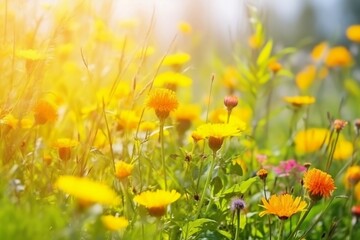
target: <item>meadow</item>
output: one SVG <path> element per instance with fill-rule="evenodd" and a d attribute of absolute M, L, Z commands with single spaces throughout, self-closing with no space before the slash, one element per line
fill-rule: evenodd
<path fill-rule="evenodd" d="M 207 61 L 199 61 L 197 48 L 206 42 L 200 30 L 184 20 L 173 27 L 177 35 L 165 46 L 160 44 L 153 29 L 156 24 L 156 15 L 146 23 L 143 18 L 120 20 L 106 14 L 110 4 L 99 10 L 89 1 L 60 1 L 32 6 L 20 0 L 0 1 L 0 146 L 0 239 L 55 239 L 179 239 L 183 240 L 202 239 L 357 239 L 360 235 L 360 167 L 359 163 L 360 131 L 360 23 L 355 23 L 342 30 L 341 36 L 347 40 L 329 39 L 298 42 L 291 46 L 284 46 L 273 39 L 267 29 L 261 14 L 255 7 L 247 6 L 249 32 L 232 43 L 232 55 L 223 60 L 221 50 L 209 47 Z"/>

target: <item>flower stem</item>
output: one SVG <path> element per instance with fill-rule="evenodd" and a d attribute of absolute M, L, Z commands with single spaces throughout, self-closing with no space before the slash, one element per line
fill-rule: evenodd
<path fill-rule="evenodd" d="M 160 136 L 161 152 L 162 165 L 163 169 L 164 180 L 165 190 L 167 190 L 167 182 L 166 165 L 165 161 L 164 146 L 164 120 L 160 120 L 160 133 L 159 131 Z"/>
<path fill-rule="evenodd" d="M 204 203 L 205 197 L 207 190 L 209 184 L 212 176 L 213 175 L 213 171 L 215 167 L 216 153 L 217 152 L 213 151 L 213 156 L 210 167 L 208 176 L 207 177 L 202 194 L 200 200 L 196 214 L 196 220 L 199 217 L 203 203 Z"/>
<path fill-rule="evenodd" d="M 289 237 L 286 239 L 291 240 L 292 240 L 295 234 L 300 227 L 303 222 L 311 210 L 312 208 L 315 204 L 315 203 L 312 199 L 309 206 L 309 207 L 306 211 L 301 217 L 295 228 L 291 233 Z"/>
<path fill-rule="evenodd" d="M 237 225 L 235 235 L 235 239 L 233 240 L 237 240 L 238 238 L 240 226 L 240 210 L 238 209 L 236 210 L 237 218 Z"/>
<path fill-rule="evenodd" d="M 279 233 L 278 238 L 278 240 L 284 239 L 283 238 L 284 224 L 285 220 L 281 220 Z"/>
<path fill-rule="evenodd" d="M 326 167 L 326 171 L 329 171 L 330 167 L 332 163 L 333 158 L 336 147 L 339 137 L 339 136 L 340 135 L 338 131 L 337 134 L 334 144 L 332 144 L 332 147 L 330 151 L 329 156 Z"/>

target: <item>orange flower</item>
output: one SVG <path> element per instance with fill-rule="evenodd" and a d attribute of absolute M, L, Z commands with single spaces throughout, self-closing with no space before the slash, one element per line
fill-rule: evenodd
<path fill-rule="evenodd" d="M 165 120 L 169 115 L 170 112 L 175 110 L 178 106 L 178 101 L 175 92 L 168 89 L 162 88 L 157 88 L 159 89 L 154 89 L 149 95 L 147 99 L 146 105 L 149 107 L 154 109 L 157 116 L 161 121 Z"/>
<path fill-rule="evenodd" d="M 268 171 L 265 169 L 260 169 L 256 174 L 260 179 L 265 180 L 268 174 Z"/>
<path fill-rule="evenodd" d="M 68 161 L 71 157 L 71 148 L 76 146 L 80 143 L 77 141 L 72 139 L 66 138 L 60 138 L 55 142 L 54 147 L 58 149 L 59 157 L 64 161 Z"/>
<path fill-rule="evenodd" d="M 335 189 L 334 181 L 331 175 L 327 174 L 327 173 L 315 168 L 308 171 L 304 174 L 303 183 L 304 181 L 304 188 L 308 191 L 310 196 L 312 200 L 316 201 L 319 200 L 323 197 L 330 197 L 332 193 Z"/>
<path fill-rule="evenodd" d="M 33 111 L 34 111 L 35 122 L 40 125 L 44 124 L 48 122 L 54 122 L 57 118 L 57 107 L 52 103 L 46 100 L 39 100 L 34 107 Z"/>
<path fill-rule="evenodd" d="M 307 205 L 306 201 L 302 201 L 300 197 L 295 197 L 297 198 L 293 199 L 293 196 L 289 194 L 278 195 L 272 195 L 269 200 L 265 200 L 267 199 L 263 197 L 262 200 L 263 205 L 260 205 L 265 208 L 265 210 L 259 213 L 260 217 L 261 217 L 267 214 L 272 214 L 278 216 L 280 220 L 285 220 L 292 216 L 292 215 L 296 213 L 304 210 Z"/>
<path fill-rule="evenodd" d="M 121 180 L 129 176 L 129 174 L 130 176 L 134 166 L 123 161 L 119 161 L 115 163 L 115 174 L 117 178 Z"/>
<path fill-rule="evenodd" d="M 282 69 L 282 65 L 278 62 L 275 59 L 274 61 L 270 61 L 268 65 L 268 68 L 275 74 Z"/>
<path fill-rule="evenodd" d="M 338 47 L 331 48 L 325 60 L 326 65 L 329 67 L 346 67 L 352 64 L 352 57 L 350 53 L 345 47 L 341 46 L 336 46 Z"/>
<path fill-rule="evenodd" d="M 346 35 L 348 39 L 354 42 L 360 43 L 360 25 L 352 25 L 348 27 L 346 31 Z"/>

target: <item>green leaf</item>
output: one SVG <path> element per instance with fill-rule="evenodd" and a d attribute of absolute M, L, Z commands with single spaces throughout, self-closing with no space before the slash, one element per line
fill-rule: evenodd
<path fill-rule="evenodd" d="M 221 189 L 222 191 L 223 185 L 221 178 L 219 176 L 215 177 L 212 181 L 213 191 L 214 194 L 217 194 Z"/>
<path fill-rule="evenodd" d="M 243 175 L 242 169 L 240 165 L 236 163 L 234 164 L 229 164 L 227 171 L 230 174 L 235 174 L 241 176 Z"/>
<path fill-rule="evenodd" d="M 211 219 L 201 218 L 193 221 L 188 222 L 188 223 L 183 226 L 183 234 L 185 234 L 185 236 L 182 236 L 182 239 L 188 239 L 192 236 L 201 231 L 202 227 L 203 224 L 208 223 L 213 223 L 217 222 Z"/>
<path fill-rule="evenodd" d="M 264 47 L 260 53 L 259 56 L 257 60 L 257 64 L 258 66 L 262 66 L 269 60 L 273 45 L 273 44 L 272 40 L 269 40 Z"/>
<path fill-rule="evenodd" d="M 217 230 L 218 232 L 219 233 L 227 239 L 232 239 L 232 237 L 231 233 L 228 232 L 223 230 Z"/>
<path fill-rule="evenodd" d="M 257 177 L 253 177 L 246 180 L 247 181 L 242 181 L 242 182 L 231 187 L 226 190 L 222 193 L 222 196 L 231 194 L 244 194 L 254 182 L 256 182 L 258 178 Z"/>

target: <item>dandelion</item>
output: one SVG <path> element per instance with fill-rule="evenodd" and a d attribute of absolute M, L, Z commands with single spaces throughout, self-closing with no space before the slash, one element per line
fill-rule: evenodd
<path fill-rule="evenodd" d="M 134 167 L 133 164 L 129 164 L 123 161 L 119 161 L 115 163 L 115 176 L 120 180 L 124 179 L 129 176 L 130 176 Z"/>
<path fill-rule="evenodd" d="M 151 216 L 160 217 L 164 215 L 166 211 L 167 206 L 172 203 L 176 201 L 180 198 L 181 194 L 173 190 L 171 192 L 162 190 L 157 190 L 155 191 L 150 191 L 142 192 L 141 194 L 134 197 L 134 201 L 141 205 L 145 206 Z"/>
<path fill-rule="evenodd" d="M 316 77 L 316 69 L 314 65 L 309 65 L 307 66 L 299 72 L 297 74 L 295 78 L 296 85 L 297 85 L 299 89 L 304 90 L 308 89 L 312 84 L 314 81 Z"/>
<path fill-rule="evenodd" d="M 355 186 L 360 180 L 360 166 L 354 165 L 356 166 L 350 166 L 347 170 L 344 176 L 344 181 L 345 185 L 347 188 Z"/>
<path fill-rule="evenodd" d="M 352 57 L 350 53 L 345 47 L 341 46 L 336 46 L 338 47 L 331 48 L 325 60 L 326 67 L 327 66 L 331 68 L 336 67 L 346 67 L 350 66 L 353 60 L 352 61 Z"/>
<path fill-rule="evenodd" d="M 236 125 L 232 124 L 224 124 L 220 123 L 216 124 L 212 124 L 208 123 L 209 124 L 204 124 L 198 127 L 196 131 L 201 135 L 206 137 L 210 141 L 208 142 L 210 149 L 211 149 L 215 152 L 219 150 L 221 147 L 225 138 L 227 137 L 234 136 L 239 136 L 244 129 L 239 129 Z"/>
<path fill-rule="evenodd" d="M 346 35 L 348 39 L 354 42 L 359 43 L 360 43 L 360 25 L 352 25 L 348 27 L 346 31 Z"/>
<path fill-rule="evenodd" d="M 66 138 L 58 138 L 54 144 L 54 147 L 58 149 L 58 153 L 61 160 L 62 159 L 64 161 L 68 161 L 71 157 L 71 148 L 75 147 L 80 143 L 77 141 L 72 139 Z"/>
<path fill-rule="evenodd" d="M 322 147 L 329 135 L 329 131 L 328 129 L 316 128 L 309 128 L 309 129 L 301 131 L 298 132 L 295 137 L 295 148 L 298 153 L 312 153 L 317 151 Z"/>
<path fill-rule="evenodd" d="M 294 96 L 290 97 L 284 97 L 284 101 L 290 104 L 295 107 L 301 107 L 306 105 L 310 105 L 314 103 L 315 103 L 315 98 L 310 96 Z"/>
<path fill-rule="evenodd" d="M 125 217 L 116 217 L 112 215 L 105 215 L 101 217 L 101 220 L 106 229 L 107 229 L 111 231 L 117 231 L 125 228 L 128 226 L 129 222 Z"/>
<path fill-rule="evenodd" d="M 311 57 L 314 62 L 318 62 L 322 60 L 326 57 L 328 49 L 328 43 L 326 42 L 322 42 L 318 44 L 317 44 L 313 49 L 311 53 Z"/>
<path fill-rule="evenodd" d="M 334 181 L 332 177 L 328 174 L 318 169 L 314 168 L 305 172 L 303 180 L 304 188 L 308 191 L 310 198 L 314 201 L 320 200 L 321 198 L 326 197 L 330 197 L 335 189 Z"/>
<path fill-rule="evenodd" d="M 175 92 L 168 89 L 160 88 L 156 89 L 154 89 L 150 94 L 147 99 L 146 105 L 150 108 L 154 109 L 156 114 L 160 121 L 164 121 L 169 115 L 169 113 L 175 110 L 178 106 L 178 100 L 177 100 Z"/>
<path fill-rule="evenodd" d="M 183 65 L 190 61 L 191 57 L 189 54 L 183 52 L 179 52 L 174 54 L 173 54 L 165 56 L 165 57 L 162 63 L 165 66 L 171 66 L 176 72 L 180 72 L 179 71 Z"/>
<path fill-rule="evenodd" d="M 270 214 L 276 215 L 279 219 L 284 220 L 288 219 L 290 217 L 298 212 L 304 211 L 307 205 L 306 201 L 301 200 L 301 197 L 297 197 L 294 199 L 292 195 L 288 194 L 284 194 L 280 195 L 272 195 L 269 200 L 265 200 L 267 199 L 263 197 L 262 200 L 263 205 L 260 205 L 266 209 L 258 214 L 261 218 L 265 215 Z"/>
<path fill-rule="evenodd" d="M 97 182 L 87 178 L 66 175 L 64 176 L 60 176 L 55 183 L 55 187 L 60 190 L 76 198 L 79 202 L 81 206 L 85 207 L 96 203 L 113 206 L 116 206 L 120 204 L 120 199 L 117 195 L 115 191 L 114 191 L 108 186 L 102 183 Z"/>
<path fill-rule="evenodd" d="M 336 160 L 344 160 L 348 159 L 352 156 L 354 148 L 352 142 L 346 140 L 342 140 L 340 139 L 337 143 L 335 149 L 333 157 Z"/>
<path fill-rule="evenodd" d="M 199 118 L 200 114 L 200 109 L 198 105 L 194 105 L 188 104 L 190 105 L 180 105 L 178 109 L 175 110 L 173 115 L 177 123 L 176 129 L 177 129 L 180 135 L 183 135 L 191 126 L 193 121 L 197 120 Z"/>
<path fill-rule="evenodd" d="M 118 114 L 117 119 L 117 127 L 116 127 L 118 131 L 129 131 L 137 129 L 140 120 L 140 116 L 137 113 L 137 112 L 129 110 L 123 110 Z"/>
<path fill-rule="evenodd" d="M 39 100 L 35 105 L 33 109 L 34 112 L 35 122 L 36 123 L 40 125 L 44 124 L 48 122 L 54 122 L 57 118 L 57 108 L 55 104 L 49 101 L 42 99 L 43 100 Z"/>
<path fill-rule="evenodd" d="M 170 71 L 166 72 L 164 72 L 157 75 L 154 81 L 154 86 L 164 87 L 174 91 L 176 91 L 178 87 L 187 87 L 191 86 L 192 82 L 192 79 L 185 75 L 181 73 Z"/>
<path fill-rule="evenodd" d="M 238 82 L 241 76 L 237 68 L 233 66 L 229 66 L 225 68 L 224 73 L 222 79 L 223 83 L 229 90 L 229 94 L 233 94 L 233 93 L 238 85 L 239 85 Z"/>

